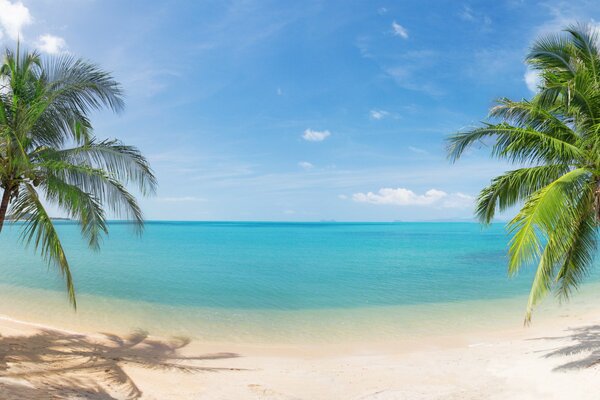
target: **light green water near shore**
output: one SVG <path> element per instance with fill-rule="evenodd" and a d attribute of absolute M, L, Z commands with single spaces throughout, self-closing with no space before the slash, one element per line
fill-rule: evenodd
<path fill-rule="evenodd" d="M 13 319 L 79 332 L 106 332 L 125 334 L 140 329 L 158 336 L 183 336 L 207 342 L 305 344 L 407 341 L 519 328 L 523 326 L 523 312 L 527 301 L 524 296 L 494 300 L 477 300 L 449 303 L 433 303 L 414 305 L 365 307 L 349 309 L 329 309 L 290 311 L 239 310 L 157 305 L 152 303 L 108 298 L 91 295 L 80 295 L 80 308 L 76 312 L 68 308 L 63 294 L 55 291 L 0 285 L 0 314 Z M 533 325 L 565 316 L 582 315 L 597 311 L 600 298 L 600 284 L 587 284 L 571 302 L 561 304 L 551 298 L 539 307 L 534 315 Z"/>
<path fill-rule="evenodd" d="M 99 253 L 90 252 L 81 241 L 77 225 L 66 223 L 57 224 L 71 262 L 77 289 L 79 308 L 76 313 L 69 308 L 61 278 L 17 242 L 19 224 L 11 226 L 0 235 L 0 253 L 4 254 L 0 268 L 0 313 L 10 317 L 84 332 L 101 331 L 127 333 L 137 328 L 162 336 L 182 335 L 209 341 L 244 342 L 317 342 L 384 341 L 522 326 L 526 298 L 533 272 L 529 268 L 514 280 L 507 277 L 505 255 L 508 238 L 502 225 L 494 225 L 488 229 L 469 223 L 200 223 L 150 222 L 142 238 L 134 237 L 126 224 L 110 224 L 110 235 Z M 573 302 L 559 308 L 551 298 L 536 312 L 534 322 L 567 314 L 590 312 L 600 298 L 597 270 Z"/>

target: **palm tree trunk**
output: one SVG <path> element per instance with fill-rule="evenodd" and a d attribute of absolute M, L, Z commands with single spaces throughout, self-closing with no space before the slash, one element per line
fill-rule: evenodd
<path fill-rule="evenodd" d="M 10 190 L 6 189 L 4 189 L 2 197 L 0 204 L 0 233 L 2 230 L 2 228 L 5 220 L 8 207 L 8 205 L 10 197 Z"/>

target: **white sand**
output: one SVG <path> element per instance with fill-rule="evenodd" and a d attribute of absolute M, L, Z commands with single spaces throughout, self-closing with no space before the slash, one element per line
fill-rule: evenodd
<path fill-rule="evenodd" d="M 372 344 L 292 346 L 189 343 L 137 336 L 130 339 L 99 335 L 79 335 L 7 319 L 0 319 L 0 399 L 212 399 L 451 399 L 596 399 L 600 397 L 600 333 L 600 311 L 587 315 L 562 316 L 531 327 L 481 333 L 423 338 L 419 341 Z M 178 356 L 198 358 L 183 360 Z"/>

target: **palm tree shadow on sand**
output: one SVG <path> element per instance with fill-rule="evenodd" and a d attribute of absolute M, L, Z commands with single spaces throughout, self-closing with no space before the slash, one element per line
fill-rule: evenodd
<path fill-rule="evenodd" d="M 562 357 L 568 357 L 571 359 L 576 356 L 578 359 L 561 364 L 554 368 L 555 371 L 564 371 L 596 367 L 600 367 L 600 325 L 591 325 L 582 327 L 569 329 L 568 334 L 564 336 L 554 337 L 541 337 L 532 340 L 563 341 L 568 340 L 572 343 L 554 349 L 544 355 L 545 358 Z"/>
<path fill-rule="evenodd" d="M 216 353 L 190 357 L 180 355 L 180 350 L 189 344 L 190 340 L 186 338 L 176 338 L 170 341 L 163 341 L 149 338 L 147 332 L 139 331 L 124 337 L 106 333 L 97 339 L 82 335 L 72 334 L 51 330 L 43 330 L 32 336 L 0 337 L 0 391 L 3 399 L 38 399 L 42 398 L 63 399 L 139 399 L 143 393 L 125 370 L 126 365 L 156 370 L 192 373 L 234 371 L 240 369 L 197 365 L 204 361 L 228 359 L 239 357 L 236 353 Z"/>

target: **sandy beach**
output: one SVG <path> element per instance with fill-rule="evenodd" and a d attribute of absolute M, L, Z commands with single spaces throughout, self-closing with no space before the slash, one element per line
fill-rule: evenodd
<path fill-rule="evenodd" d="M 103 333 L 81 334 L 4 317 L 0 320 L 0 391 L 1 399 L 362 399 L 595 399 L 600 386 L 598 363 L 600 359 L 600 311 L 583 315 L 564 315 L 529 327 L 449 336 L 439 335 L 410 342 L 321 345 L 249 345 L 190 341 L 183 338 L 156 338 L 137 331 L 125 337 Z"/>

